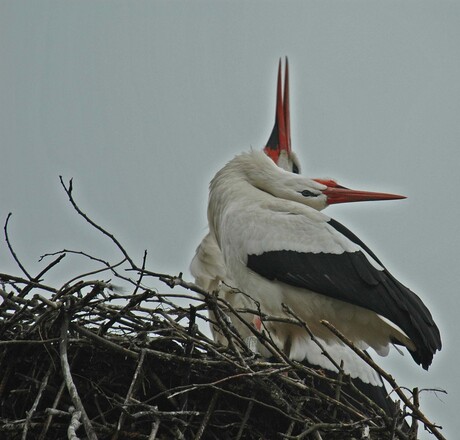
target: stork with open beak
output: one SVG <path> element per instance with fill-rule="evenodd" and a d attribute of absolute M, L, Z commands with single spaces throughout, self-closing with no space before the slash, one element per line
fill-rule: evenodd
<path fill-rule="evenodd" d="M 300 173 L 300 165 L 297 157 L 291 147 L 289 99 L 289 71 L 287 57 L 286 59 L 284 81 L 284 87 L 282 83 L 282 67 L 280 59 L 278 70 L 275 115 L 275 121 L 271 134 L 263 151 L 279 166 L 285 170 L 296 174 Z M 209 292 L 220 290 L 222 296 L 226 296 L 227 286 L 232 285 L 226 270 L 222 254 L 213 235 L 208 233 L 203 239 L 197 248 L 190 266 L 190 271 L 199 287 Z M 214 339 L 225 344 L 225 339 L 217 328 L 212 327 Z M 246 327 L 234 322 L 243 335 L 248 336 Z"/>
<path fill-rule="evenodd" d="M 236 309 L 254 309 L 254 303 L 249 296 L 235 293 L 231 286 L 238 286 L 227 267 L 224 257 L 213 233 L 211 231 L 201 242 L 192 261 L 190 269 L 197 285 L 209 292 L 218 291 L 219 296 L 224 298 Z M 281 168 L 295 174 L 299 174 L 300 168 L 298 160 L 291 148 L 289 103 L 289 78 L 287 60 L 286 67 L 283 98 L 281 75 L 281 61 L 278 72 L 276 110 L 274 127 L 267 143 L 263 151 L 276 164 Z M 339 185 L 334 180 L 314 179 L 311 182 L 312 189 L 303 188 L 302 200 L 308 202 L 313 209 L 322 209 L 331 204 L 358 201 L 403 198 L 398 196 L 381 193 L 372 193 L 361 191 L 354 191 Z M 345 369 L 352 377 L 361 379 L 355 384 L 382 407 L 389 411 L 388 403 L 386 399 L 386 392 L 380 377 L 350 350 L 336 341 L 328 344 L 323 340 L 324 345 L 332 351 L 337 361 L 344 360 L 346 365 Z M 312 343 L 306 335 L 302 334 L 304 341 L 303 354 L 288 353 L 298 359 L 302 358 L 308 351 L 310 355 L 304 358 L 313 366 L 324 368 L 333 372 L 335 368 L 318 350 L 318 346 Z M 247 339 L 252 336 L 252 332 L 241 321 L 229 314 L 234 326 L 240 335 Z M 226 338 L 219 332 L 218 328 L 211 326 L 215 340 L 227 344 Z M 308 198 L 308 191 L 315 195 Z M 216 319 L 211 313 L 211 321 Z M 252 321 L 249 315 L 247 321 Z M 286 344 L 282 343 L 283 349 Z"/>

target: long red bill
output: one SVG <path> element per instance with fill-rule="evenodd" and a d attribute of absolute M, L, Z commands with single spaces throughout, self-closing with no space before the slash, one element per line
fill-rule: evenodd
<path fill-rule="evenodd" d="M 285 125 L 286 139 L 286 149 L 288 154 L 292 153 L 291 152 L 291 140 L 290 117 L 290 110 L 289 87 L 289 70 L 288 59 L 286 56 L 285 61 L 285 71 L 284 90 L 284 94 L 283 98 L 284 100 L 283 105 Z"/>
<path fill-rule="evenodd" d="M 327 186 L 327 188 L 321 192 L 327 196 L 327 203 L 329 204 L 347 203 L 354 202 L 367 201 L 390 200 L 404 199 L 407 197 L 405 196 L 389 193 L 373 192 L 350 189 L 337 184 L 334 180 L 314 179 L 317 182 Z"/>
<path fill-rule="evenodd" d="M 286 62 L 284 84 L 284 95 L 283 97 L 282 78 L 282 63 L 280 58 L 279 65 L 277 83 L 277 95 L 276 104 L 275 123 L 268 141 L 263 151 L 276 163 L 278 162 L 281 151 L 286 151 L 289 156 L 291 151 L 290 134 L 289 96 L 289 79 L 288 62 L 286 57 Z"/>

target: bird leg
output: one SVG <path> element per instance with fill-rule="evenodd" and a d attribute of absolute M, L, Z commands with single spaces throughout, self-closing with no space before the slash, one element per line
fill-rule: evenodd
<path fill-rule="evenodd" d="M 254 317 L 252 323 L 256 329 L 257 331 L 261 332 L 262 326 L 262 321 L 260 317 L 261 316 L 254 315 Z"/>

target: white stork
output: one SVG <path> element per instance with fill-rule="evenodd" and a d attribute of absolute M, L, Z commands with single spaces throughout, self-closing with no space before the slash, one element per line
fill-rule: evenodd
<path fill-rule="evenodd" d="M 208 233 L 200 243 L 190 265 L 190 271 L 199 287 L 210 293 L 219 291 L 219 295 L 229 301 L 237 308 L 249 307 L 249 303 L 242 296 L 236 297 L 228 286 L 233 285 L 227 273 L 222 254 L 213 235 Z M 269 139 L 263 150 L 277 165 L 286 170 L 298 174 L 300 170 L 300 165 L 297 157 L 291 147 L 290 122 L 289 99 L 289 75 L 288 62 L 286 57 L 284 81 L 284 88 L 282 84 L 282 68 L 280 59 L 278 70 L 275 115 L 275 122 Z M 242 337 L 249 337 L 253 334 L 238 320 L 232 321 Z M 226 344 L 226 338 L 219 332 L 218 328 L 211 326 L 214 338 L 221 343 Z M 216 320 L 212 314 L 211 319 Z"/>
<path fill-rule="evenodd" d="M 191 264 L 190 270 L 196 281 L 197 285 L 209 292 L 218 291 L 220 296 L 227 300 L 236 309 L 254 309 L 254 303 L 247 295 L 235 293 L 229 286 L 236 286 L 227 270 L 223 255 L 213 234 L 209 233 L 202 241 Z M 281 61 L 278 72 L 277 97 L 275 123 L 271 134 L 264 151 L 279 167 L 294 173 L 299 173 L 300 167 L 297 159 L 291 149 L 289 106 L 289 81 L 287 59 L 284 89 L 284 100 L 281 91 Z M 390 410 L 386 396 L 387 395 L 380 377 L 350 350 L 335 341 L 322 342 L 337 361 L 344 360 L 346 365 L 345 369 L 353 377 L 362 379 L 355 383 L 361 390 L 386 410 Z M 381 194 L 374 194 L 349 190 L 342 187 L 333 181 L 316 179 L 318 183 L 325 184 L 320 186 L 312 183 L 317 188 L 327 187 L 323 194 L 330 199 L 313 205 L 316 209 L 321 209 L 332 203 L 340 203 L 348 201 L 369 200 L 394 197 Z M 312 365 L 334 371 L 334 367 L 320 352 L 317 345 L 312 343 L 308 338 L 303 335 L 304 341 L 304 351 L 309 353 L 308 359 Z M 252 333 L 240 320 L 230 315 L 232 323 L 243 338 L 251 337 Z M 226 345 L 226 338 L 216 329 L 212 327 L 215 339 Z M 216 319 L 211 314 L 211 319 Z M 296 357 L 302 358 L 302 355 Z"/>
<path fill-rule="evenodd" d="M 329 347 L 334 347 L 336 361 L 344 360 L 344 370 L 353 377 L 359 377 L 365 382 L 377 385 L 379 381 L 369 375 L 369 369 L 354 370 L 354 364 L 341 348 L 341 343 L 319 322 L 326 319 L 362 349 L 371 347 L 382 356 L 388 354 L 390 343 L 405 346 L 417 363 L 427 370 L 435 352 L 441 348 L 440 333 L 429 311 L 418 296 L 394 278 L 370 249 L 355 235 L 343 225 L 319 211 L 329 204 L 360 200 L 402 198 L 398 196 L 354 191 L 338 186 L 332 188 L 313 180 L 285 171 L 278 167 L 264 153 L 255 151 L 238 155 L 220 170 L 213 179 L 210 186 L 208 217 L 210 229 L 222 253 L 226 271 L 234 286 L 260 304 L 261 311 L 269 315 L 287 316 L 282 304 L 286 304 L 300 318 L 307 323 L 314 334 Z M 306 360 L 311 364 L 333 369 L 305 331 L 296 325 L 269 321 L 263 324 L 273 340 L 291 359 Z"/>

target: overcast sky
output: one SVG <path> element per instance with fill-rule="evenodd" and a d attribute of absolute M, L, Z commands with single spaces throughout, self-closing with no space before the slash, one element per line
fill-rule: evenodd
<path fill-rule="evenodd" d="M 120 239 L 133 257 L 140 258 L 145 248 L 149 251 L 148 269 L 171 273 L 183 272 L 190 281 L 188 265 L 206 229 L 207 186 L 214 173 L 237 153 L 264 146 L 273 125 L 278 57 L 288 55 L 291 69 L 291 109 L 293 146 L 307 176 L 332 177 L 349 187 L 406 194 L 408 200 L 332 207 L 326 212 L 351 228 L 376 252 L 393 274 L 419 294 L 432 311 L 442 333 L 444 347 L 426 373 L 407 356 L 393 354 L 381 362 L 403 386 L 447 389 L 448 396 L 422 393 L 422 408 L 429 418 L 445 427 L 445 435 L 452 438 L 459 432 L 460 384 L 458 377 L 460 354 L 457 343 L 460 275 L 459 267 L 460 59 L 460 1 L 300 1 L 296 2 L 228 1 L 9 1 L 0 1 L 0 131 L 1 135 L 0 222 L 11 212 L 10 235 L 18 254 L 33 274 L 40 271 L 39 255 L 64 248 L 79 249 L 113 261 L 120 257 L 111 245 L 72 211 L 57 177 L 74 178 L 75 196 L 83 209 Z M 19 273 L 3 244 L 0 248 L 0 272 Z M 78 274 L 84 265 L 80 259 L 62 265 L 62 281 Z"/>

